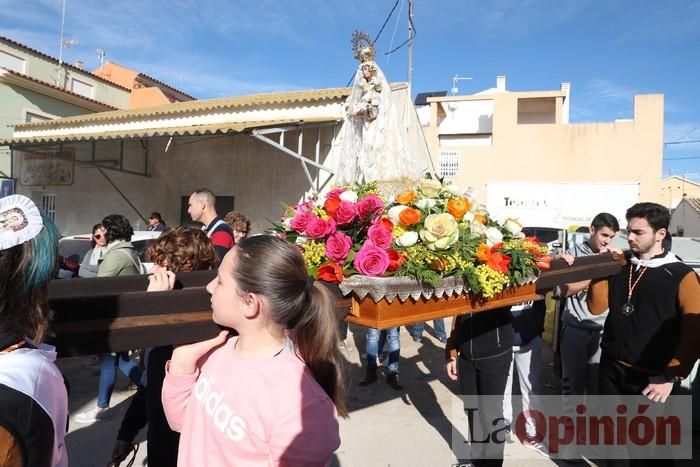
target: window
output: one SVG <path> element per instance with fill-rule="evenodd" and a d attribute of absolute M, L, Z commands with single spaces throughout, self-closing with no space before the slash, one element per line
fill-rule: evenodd
<path fill-rule="evenodd" d="M 72 92 L 89 98 L 93 98 L 93 87 L 91 84 L 77 80 L 77 79 L 73 78 L 71 88 Z"/>
<path fill-rule="evenodd" d="M 440 151 L 439 155 L 438 164 L 438 172 L 441 177 L 452 178 L 457 177 L 459 170 L 459 153 L 452 151 Z"/>
<path fill-rule="evenodd" d="M 46 121 L 51 119 L 51 117 L 32 112 L 26 111 L 25 112 L 25 123 L 29 123 L 42 121 Z"/>
<path fill-rule="evenodd" d="M 16 56 L 0 50 L 0 66 L 13 71 L 21 73 L 25 73 L 25 60 Z"/>
<path fill-rule="evenodd" d="M 41 201 L 42 210 L 46 216 L 50 218 L 53 221 L 55 221 L 56 199 L 56 194 L 42 194 Z"/>

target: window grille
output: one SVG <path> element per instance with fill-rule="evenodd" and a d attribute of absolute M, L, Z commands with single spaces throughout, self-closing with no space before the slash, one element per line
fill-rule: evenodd
<path fill-rule="evenodd" d="M 42 210 L 46 216 L 50 218 L 53 221 L 55 221 L 56 203 L 56 194 L 42 194 L 41 202 Z"/>
<path fill-rule="evenodd" d="M 450 178 L 458 177 L 457 176 L 459 172 L 459 153 L 454 151 L 442 151 L 439 153 L 438 168 L 438 172 L 441 177 Z"/>

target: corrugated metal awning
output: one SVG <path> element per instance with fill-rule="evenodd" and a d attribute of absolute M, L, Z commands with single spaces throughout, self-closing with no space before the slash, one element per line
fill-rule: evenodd
<path fill-rule="evenodd" d="M 158 106 L 103 112 L 18 125 L 14 126 L 16 131 L 32 129 L 37 129 L 104 122 L 119 122 L 127 120 L 134 120 L 149 119 L 171 115 L 209 113 L 226 109 L 236 109 L 244 107 L 263 106 L 269 106 L 282 107 L 314 102 L 343 99 L 349 95 L 350 88 L 331 88 L 327 89 L 258 94 L 172 103 Z"/>
<path fill-rule="evenodd" d="M 282 126 L 287 127 L 297 125 L 306 125 L 338 121 L 338 119 L 328 118 L 321 118 L 317 119 L 291 120 L 257 121 L 202 125 L 160 128 L 149 128 L 134 130 L 107 131 L 92 133 L 65 134 L 12 138 L 0 140 L 0 145 L 22 145 L 76 142 L 105 140 L 143 138 L 165 136 L 195 136 L 244 132 L 251 129 Z"/>

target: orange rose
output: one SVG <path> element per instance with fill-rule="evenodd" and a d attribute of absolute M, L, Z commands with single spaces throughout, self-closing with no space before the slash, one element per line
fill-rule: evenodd
<path fill-rule="evenodd" d="M 490 257 L 491 257 L 491 248 L 489 248 L 487 244 L 483 243 L 479 245 L 476 255 L 478 260 L 482 262 L 488 262 Z"/>
<path fill-rule="evenodd" d="M 400 212 L 399 217 L 399 221 L 404 225 L 414 225 L 420 223 L 421 213 L 417 209 L 411 208 L 406 208 Z"/>
<path fill-rule="evenodd" d="M 412 190 L 405 190 L 395 196 L 395 200 L 400 204 L 404 205 L 408 205 L 414 201 L 416 197 L 416 193 Z"/>
<path fill-rule="evenodd" d="M 450 199 L 447 204 L 448 211 L 456 220 L 461 220 L 466 213 L 471 209 L 471 203 L 464 197 L 459 197 Z"/>
<path fill-rule="evenodd" d="M 338 198 L 329 198 L 325 201 L 324 206 L 324 208 L 329 216 L 335 219 L 337 210 L 341 202 L 342 201 Z"/>
<path fill-rule="evenodd" d="M 475 214 L 474 217 L 474 221 L 480 222 L 480 223 L 485 225 L 487 221 L 487 219 L 486 215 L 482 214 Z"/>

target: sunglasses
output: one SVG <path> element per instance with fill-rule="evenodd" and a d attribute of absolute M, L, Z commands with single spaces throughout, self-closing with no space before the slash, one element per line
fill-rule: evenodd
<path fill-rule="evenodd" d="M 102 238 L 102 234 L 95 234 L 92 236 L 96 239 L 100 239 Z"/>

